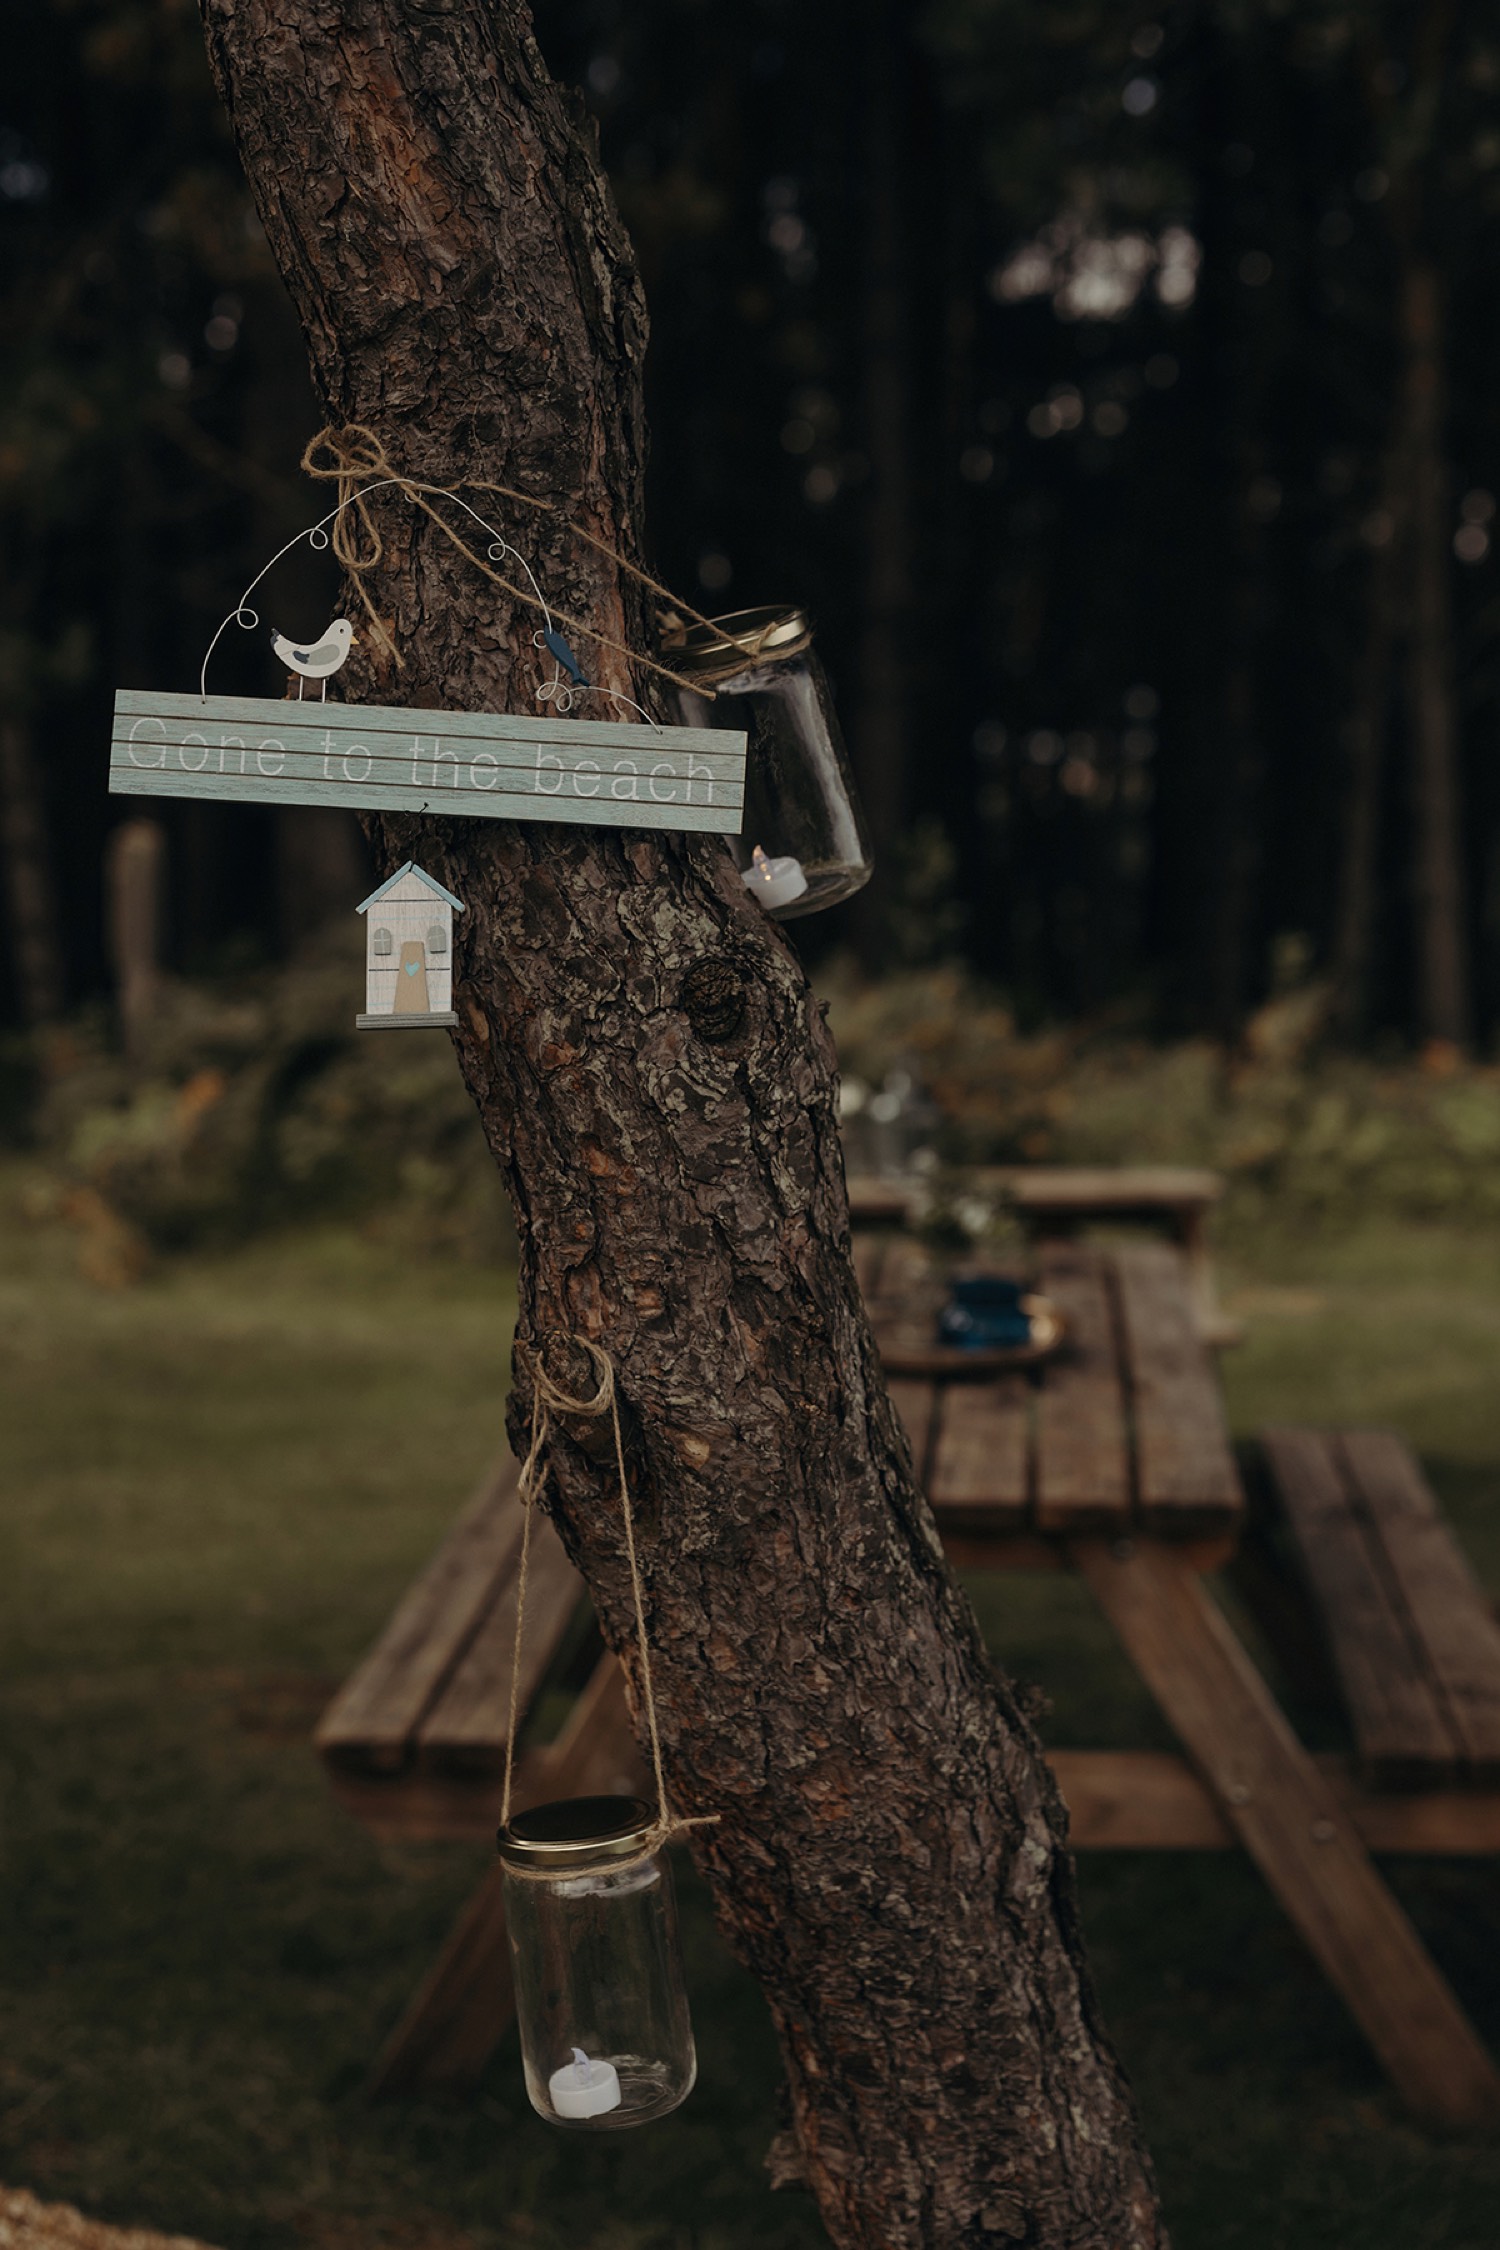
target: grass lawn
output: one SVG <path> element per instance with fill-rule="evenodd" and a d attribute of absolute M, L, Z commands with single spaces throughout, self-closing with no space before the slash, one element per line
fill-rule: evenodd
<path fill-rule="evenodd" d="M 16 1178 L 0 1181 L 0 1424 L 6 1431 L 0 1525 L 0 2178 L 114 2217 L 195 2233 L 235 2250 L 524 2245 L 531 2250 L 795 2250 L 824 2240 L 805 2198 L 766 2193 L 759 2161 L 776 2128 L 777 2059 L 758 1997 L 717 1941 L 704 1898 L 688 1885 L 686 1924 L 702 2078 L 685 2110 L 647 2132 L 594 2142 L 555 2134 L 530 2113 L 509 2043 L 472 2103 L 368 2110 L 357 2094 L 363 2068 L 484 1861 L 473 1848 L 378 1848 L 330 1804 L 306 1740 L 312 1718 L 440 1534 L 498 1439 L 511 1307 L 507 1276 L 403 1258 L 349 1234 L 287 1240 L 163 1269 L 130 1290 L 104 1293 L 78 1278 L 69 1235 L 19 1220 Z M 1247 1866 L 1226 1855 L 1086 1860 L 1084 1901 L 1107 2013 L 1140 2096 L 1179 2250 L 1490 2250 L 1500 2236 L 1500 2149 L 1428 2137 L 1403 2120 L 1354 2032 Z M 1488 1582 L 1500 1587 L 1500 1265 L 1495 1244 L 1459 1233 L 1384 1228 L 1336 1245 L 1264 1237 L 1226 1263 L 1251 1339 L 1228 1364 L 1232 1412 L 1243 1430 L 1272 1414 L 1393 1420 L 1416 1439 Z M 1057 1741 L 1164 1741 L 1162 1729 L 1076 1585 L 1016 1577 L 974 1585 L 989 1633 L 1010 1666 L 1047 1687 Z M 1500 2046 L 1500 1887 L 1493 1864 L 1408 1864 L 1394 1871 L 1401 1892 L 1486 2035 Z"/>

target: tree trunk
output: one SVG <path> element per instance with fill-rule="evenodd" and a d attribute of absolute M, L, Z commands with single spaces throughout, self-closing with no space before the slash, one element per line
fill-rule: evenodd
<path fill-rule="evenodd" d="M 105 846 L 106 936 L 114 976 L 122 1041 L 128 1061 L 137 1065 L 145 1059 L 161 995 L 161 955 L 165 916 L 166 833 L 160 821 L 134 816 L 112 830 Z"/>
<path fill-rule="evenodd" d="M 883 0 L 862 19 L 864 98 L 862 149 L 866 211 L 863 334 L 862 424 L 870 464 L 864 527 L 864 583 L 851 737 L 876 864 L 886 871 L 887 885 L 868 884 L 851 909 L 860 959 L 871 972 L 888 965 L 889 874 L 907 812 L 906 764 L 911 660 L 908 642 L 912 627 L 910 410 L 912 301 L 905 203 L 910 151 L 908 70 L 916 66 L 905 37 L 905 11 L 892 0 Z"/>
<path fill-rule="evenodd" d="M 1408 551 L 1405 517 L 1406 481 L 1401 448 L 1394 443 L 1387 451 L 1379 491 L 1380 542 L 1372 552 L 1368 580 L 1365 641 L 1346 729 L 1346 781 L 1332 960 L 1332 1010 L 1335 1027 L 1347 1039 L 1360 1039 L 1369 1027 L 1376 939 L 1382 784 L 1388 739 L 1398 625 L 1398 577 Z"/>
<path fill-rule="evenodd" d="M 15 982 L 25 1022 L 32 1027 L 53 1023 L 63 1012 L 65 989 L 57 901 L 48 844 L 41 786 L 28 728 L 22 717 L 0 716 L 0 837 L 12 938 Z"/>
<path fill-rule="evenodd" d="M 1417 969 L 1415 1013 L 1424 1039 L 1455 1047 L 1467 1045 L 1472 1029 L 1460 816 L 1459 751 L 1454 675 L 1448 474 L 1445 291 L 1427 220 L 1436 185 L 1434 170 L 1445 147 L 1444 96 L 1457 79 L 1453 44 L 1460 13 L 1456 0 L 1430 0 L 1412 16 L 1409 54 L 1387 38 L 1377 10 L 1355 18 L 1355 51 L 1378 150 L 1390 174 L 1388 207 L 1397 278 L 1396 326 L 1401 379 L 1393 414 L 1392 453 L 1405 471 L 1400 519 L 1407 542 L 1411 590 L 1406 646 L 1406 714 L 1410 758 Z"/>
<path fill-rule="evenodd" d="M 1450 572 L 1451 513 L 1446 454 L 1443 294 L 1440 276 L 1430 259 L 1419 253 L 1408 258 L 1401 280 L 1400 326 L 1404 357 L 1404 407 L 1412 577 L 1412 599 L 1408 671 L 1418 950 L 1418 1025 L 1424 1038 L 1464 1047 L 1471 1033 L 1464 883 L 1459 828 L 1459 760 L 1454 689 Z"/>
<path fill-rule="evenodd" d="M 1251 515 L 1248 475 L 1236 491 L 1235 572 L 1228 605 L 1219 806 L 1219 829 L 1212 927 L 1210 1020 L 1215 1034 L 1228 1044 L 1240 1032 L 1251 987 L 1252 949 L 1262 862 L 1262 833 L 1265 766 L 1257 693 L 1257 665 L 1264 609 L 1265 535 L 1263 526 Z M 1244 450 L 1258 456 L 1258 445 Z"/>
<path fill-rule="evenodd" d="M 275 829 L 276 919 L 278 939 L 290 950 L 335 919 L 351 913 L 369 882 L 368 855 L 353 814 L 335 807 L 279 807 Z"/>
<path fill-rule="evenodd" d="M 1234 271 L 1224 271 L 1217 287 L 1228 388 L 1226 426 L 1231 562 L 1224 626 L 1223 716 L 1208 962 L 1210 1022 L 1225 1043 L 1237 1038 L 1249 1003 L 1261 996 L 1267 768 L 1262 672 L 1271 608 L 1271 527 L 1280 506 L 1270 439 L 1277 380 L 1288 356 L 1287 297 L 1291 264 L 1286 198 L 1270 190 L 1251 236 L 1237 197 L 1221 183 L 1226 250 L 1235 245 Z M 1265 25 L 1256 11 L 1221 51 L 1215 101 L 1222 104 L 1225 137 L 1252 147 L 1268 183 L 1293 176 L 1280 103 L 1273 85 Z M 1239 276 L 1239 250 L 1246 244 L 1271 254 L 1270 281 L 1250 289 Z"/>
<path fill-rule="evenodd" d="M 782 2041 L 803 2165 L 835 2243 L 879 2249 L 1160 2244 L 1149 2166 L 1087 1983 L 1058 1799 L 1010 1687 L 995 1678 L 941 1553 L 886 1394 L 849 1260 L 831 1044 L 793 953 L 747 897 L 719 841 L 597 829 L 388 818 L 370 823 L 383 865 L 412 855 L 464 898 L 455 962 L 458 1056 L 517 1208 L 523 1338 L 583 1331 L 612 1353 L 627 1411 L 658 1706 L 677 1809 L 724 1816 L 694 1844 L 727 1935 L 763 1985 Z M 329 417 L 371 425 L 402 469 L 425 480 L 489 477 L 537 494 L 627 553 L 639 545 L 645 315 L 631 256 L 577 115 L 547 79 L 518 0 L 202 0 L 211 56 L 269 237 L 301 315 Z M 534 617 L 470 570 L 418 512 L 380 499 L 386 559 L 369 584 L 406 668 L 380 667 L 365 640 L 346 670 L 350 693 L 413 706 L 534 710 Z M 633 1679 L 629 1582 L 608 1465 L 564 1438 L 548 1502 Z M 641 645 L 634 584 L 555 520 L 513 509 L 502 520 L 560 606 Z M 595 648 L 596 675 L 640 695 L 650 686 Z"/>

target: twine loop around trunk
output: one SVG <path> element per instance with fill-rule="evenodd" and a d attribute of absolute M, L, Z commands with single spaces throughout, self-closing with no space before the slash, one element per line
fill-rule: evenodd
<path fill-rule="evenodd" d="M 615 1368 L 608 1351 L 587 1338 L 575 1335 L 567 1339 L 588 1355 L 597 1381 L 592 1396 L 574 1397 L 549 1375 L 537 1351 L 530 1354 L 533 1391 L 529 1446 L 517 1486 L 523 1510 L 523 1533 L 519 1570 L 502 1804 L 502 1826 L 510 1820 L 514 1761 L 519 1715 L 519 1683 L 533 1506 L 547 1475 L 546 1448 L 556 1415 L 611 1421 L 626 1553 L 632 1586 L 643 1701 L 650 1746 L 658 1816 L 640 1855 L 644 1857 L 693 1827 L 717 1824 L 721 1815 L 677 1816 L 671 1810 L 662 1757 L 629 1479 L 626 1467 Z"/>
<path fill-rule="evenodd" d="M 333 550 L 361 597 L 375 637 L 401 668 L 404 663 L 375 607 L 364 578 L 382 559 L 385 546 L 364 495 L 374 483 L 396 488 L 425 513 L 467 561 L 518 602 L 671 683 L 713 701 L 714 689 L 679 673 L 539 597 L 537 590 L 520 585 L 475 551 L 432 502 L 447 498 L 467 509 L 463 492 L 489 493 L 539 513 L 556 517 L 580 540 L 729 646 L 731 637 L 622 554 L 562 512 L 555 502 L 484 479 L 464 479 L 442 487 L 410 478 L 394 467 L 377 432 L 356 422 L 339 430 L 327 425 L 308 442 L 299 465 L 312 480 L 337 482 L 340 507 L 330 536 Z"/>

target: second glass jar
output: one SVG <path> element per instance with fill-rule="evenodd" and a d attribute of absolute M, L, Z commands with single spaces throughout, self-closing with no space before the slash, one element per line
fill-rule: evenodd
<path fill-rule="evenodd" d="M 743 729 L 748 737 L 743 828 L 730 842 L 748 889 L 778 919 L 794 918 L 834 905 L 858 890 L 871 876 L 872 855 L 864 818 L 827 683 L 803 612 L 771 607 L 737 612 L 704 624 L 676 624 L 662 639 L 663 658 L 675 671 L 713 690 L 713 697 L 678 688 L 679 714 L 684 725 Z"/>

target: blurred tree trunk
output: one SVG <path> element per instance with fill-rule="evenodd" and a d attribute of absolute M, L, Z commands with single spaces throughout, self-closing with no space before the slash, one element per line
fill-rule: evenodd
<path fill-rule="evenodd" d="M 336 807 L 283 807 L 278 810 L 275 835 L 277 931 L 282 945 L 292 949 L 333 920 L 351 914 L 369 884 L 369 857 L 354 816 Z"/>
<path fill-rule="evenodd" d="M 54 1021 L 63 1013 L 65 985 L 57 898 L 49 849 L 41 787 L 28 726 L 20 715 L 0 716 L 0 836 L 16 989 L 26 1024 L 39 1027 Z"/>
<path fill-rule="evenodd" d="M 1224 269 L 1215 284 L 1227 402 L 1223 437 L 1230 516 L 1226 544 L 1230 557 L 1224 625 L 1225 653 L 1213 845 L 1206 869 L 1208 898 L 1206 962 L 1208 1014 L 1213 1031 L 1228 1042 L 1238 1034 L 1254 986 L 1262 908 L 1266 762 L 1260 676 L 1270 597 L 1270 528 L 1280 504 L 1267 441 L 1273 388 L 1285 358 L 1284 310 L 1287 281 L 1284 198 L 1275 187 L 1284 174 L 1283 135 L 1265 49 L 1265 28 L 1253 11 L 1245 23 L 1221 37 L 1212 87 L 1209 128 L 1216 148 L 1238 143 L 1254 149 L 1269 201 L 1251 229 L 1241 208 L 1241 193 L 1226 178 L 1214 184 L 1217 228 L 1232 259 L 1210 260 Z M 1252 287 L 1242 279 L 1242 253 L 1272 254 L 1269 280 Z"/>
<path fill-rule="evenodd" d="M 658 1707 L 677 1808 L 724 1817 L 694 1841 L 726 1934 L 764 1987 L 787 2064 L 799 2161 L 835 2243 L 864 2250 L 1153 2245 L 1163 2241 L 1147 2158 L 1087 1980 L 1059 1802 L 1023 1711 L 993 1671 L 942 1554 L 887 1395 L 850 1262 L 830 1042 L 794 954 L 747 896 L 720 841 L 594 828 L 386 817 L 369 822 L 383 866 L 414 856 L 464 899 L 455 960 L 458 1057 L 517 1209 L 523 1342 L 583 1331 L 612 1353 L 627 1411 Z M 427 481 L 488 477 L 559 503 L 556 516 L 506 509 L 503 520 L 561 606 L 640 646 L 645 628 L 637 586 L 566 528 L 569 516 L 627 553 L 640 548 L 644 310 L 634 266 L 587 133 L 545 73 L 518 0 L 340 0 L 291 12 L 268 0 L 202 0 L 210 54 L 268 235 L 302 319 L 326 412 L 377 430 L 400 468 Z M 387 547 L 370 589 L 405 661 L 398 673 L 365 641 L 346 669 L 350 693 L 419 708 L 535 709 L 534 618 L 465 566 L 423 515 L 386 495 L 373 503 Z M 630 1595 L 611 1471 L 596 1445 L 558 1440 L 548 1502 L 635 1687 Z M 650 680 L 594 647 L 596 677 L 646 695 Z M 513 1415 L 528 1404 L 524 1350 Z"/>
<path fill-rule="evenodd" d="M 1220 845 L 1215 857 L 1211 1014 L 1213 1029 L 1222 1040 L 1233 1040 L 1240 1028 L 1249 991 L 1263 857 L 1262 832 L 1265 765 L 1257 688 L 1258 659 L 1266 610 L 1267 528 L 1258 508 L 1263 447 L 1254 436 L 1243 445 L 1234 498 L 1234 564 L 1227 624 L 1227 657 L 1223 698 L 1222 777 L 1220 787 Z M 1247 384 L 1250 396 L 1241 409 L 1258 417 L 1250 428 L 1257 429 L 1264 404 L 1258 385 Z"/>
<path fill-rule="evenodd" d="M 166 833 L 160 821 L 140 816 L 128 818 L 111 831 L 105 847 L 106 939 L 114 978 L 121 1035 L 128 1060 L 137 1065 L 146 1058 L 161 991 L 161 954 L 165 919 Z"/>
<path fill-rule="evenodd" d="M 1418 921 L 1418 1024 L 1423 1037 L 1465 1047 L 1471 1031 L 1464 881 L 1460 841 L 1458 727 L 1456 718 L 1451 590 L 1451 501 L 1447 463 L 1444 294 L 1441 278 L 1430 258 L 1410 254 L 1401 277 L 1400 326 L 1404 358 L 1403 414 L 1407 472 L 1412 596 L 1407 675 L 1414 823 L 1414 883 Z"/>
<path fill-rule="evenodd" d="M 892 858 L 907 815 L 907 772 L 913 594 L 911 569 L 913 468 L 911 450 L 912 299 L 907 217 L 910 201 L 911 124 L 908 112 L 911 54 L 900 0 L 876 0 L 872 8 L 857 10 L 851 48 L 862 52 L 864 75 L 863 185 L 866 205 L 862 340 L 862 417 L 869 462 L 861 629 L 852 710 L 852 745 L 877 865 L 877 875 L 853 902 L 857 950 L 871 972 L 885 966 Z"/>
<path fill-rule="evenodd" d="M 1451 596 L 1451 515 L 1447 458 L 1447 347 L 1444 283 L 1430 235 L 1430 172 L 1440 150 L 1444 98 L 1458 17 L 1456 0 L 1431 0 L 1414 15 L 1410 57 L 1381 43 L 1373 14 L 1355 25 L 1366 102 L 1389 177 L 1389 212 L 1397 275 L 1395 321 L 1401 375 L 1393 415 L 1393 449 L 1404 470 L 1402 520 L 1412 592 L 1407 632 L 1406 695 L 1414 843 L 1412 870 L 1417 919 L 1417 1024 L 1423 1038 L 1463 1047 L 1471 1034 Z"/>
<path fill-rule="evenodd" d="M 1372 551 L 1366 594 L 1366 635 L 1346 728 L 1344 810 L 1332 960 L 1332 1022 L 1343 1037 L 1358 1040 L 1369 1027 L 1374 966 L 1382 788 L 1388 742 L 1398 634 L 1398 577 L 1406 551 L 1404 516 L 1406 483 L 1399 444 L 1387 448 L 1376 513 L 1381 541 Z"/>

